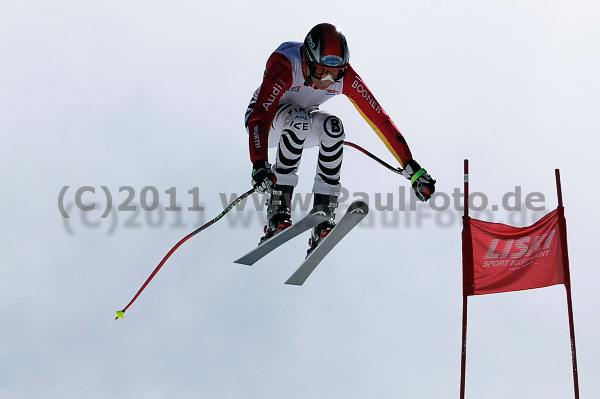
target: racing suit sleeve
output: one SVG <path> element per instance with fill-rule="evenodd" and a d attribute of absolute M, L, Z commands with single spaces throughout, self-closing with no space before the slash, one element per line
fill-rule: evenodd
<path fill-rule="evenodd" d="M 281 96 L 291 87 L 292 79 L 292 74 L 291 63 L 283 54 L 277 53 L 273 53 L 268 59 L 263 79 L 254 108 L 248 122 L 249 144 L 250 158 L 253 163 L 260 160 L 268 160 L 268 139 L 269 131 L 277 110 Z"/>
<path fill-rule="evenodd" d="M 344 77 L 342 93 L 346 95 L 363 117 L 376 133 L 403 168 L 407 161 L 412 160 L 412 154 L 403 136 L 389 116 L 380 105 L 355 70 L 349 65 Z"/>

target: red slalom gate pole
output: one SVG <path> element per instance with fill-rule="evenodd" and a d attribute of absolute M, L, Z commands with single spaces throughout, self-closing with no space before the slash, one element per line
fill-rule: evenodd
<path fill-rule="evenodd" d="M 465 395 L 466 364 L 467 325 L 467 315 L 468 311 L 467 306 L 468 301 L 467 300 L 468 297 L 465 291 L 465 283 L 466 285 L 464 270 L 464 259 L 463 261 L 463 295 L 462 318 L 462 329 L 461 352 L 461 364 L 460 399 L 464 399 Z M 463 224 L 468 223 L 469 211 L 469 174 L 468 161 L 466 158 L 464 161 L 464 213 Z"/>
<path fill-rule="evenodd" d="M 572 361 L 575 399 L 579 399 L 579 389 L 577 365 L 575 337 L 572 300 L 571 295 L 571 287 L 567 240 L 566 224 L 566 220 L 564 216 L 564 208 L 562 198 L 562 190 L 561 186 L 560 173 L 559 169 L 555 169 L 555 173 L 558 199 L 559 213 L 559 225 L 561 240 L 561 250 L 563 259 L 564 281 L 566 292 L 568 311 L 570 333 Z"/>

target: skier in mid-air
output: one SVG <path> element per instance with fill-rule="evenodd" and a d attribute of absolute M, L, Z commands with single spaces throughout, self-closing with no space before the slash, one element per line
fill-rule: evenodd
<path fill-rule="evenodd" d="M 303 42 L 284 42 L 269 56 L 261 85 L 254 93 L 245 115 L 245 122 L 249 137 L 250 158 L 252 163 L 252 183 L 258 192 L 269 192 L 270 196 L 267 205 L 267 221 L 261 243 L 292 224 L 291 215 L 291 200 L 293 191 L 298 182 L 298 169 L 304 148 L 319 146 L 319 152 L 317 168 L 313 186 L 314 206 L 323 206 L 330 211 L 330 218 L 312 229 L 309 252 L 335 227 L 335 210 L 341 190 L 340 177 L 345 131 L 341 120 L 332 113 L 319 109 L 319 105 L 336 95 L 345 94 L 375 131 L 404 169 L 402 173 L 410 181 L 418 199 L 426 202 L 435 191 L 435 180 L 415 161 L 403 136 L 368 88 L 349 63 L 349 51 L 345 37 L 333 24 L 321 23 L 312 28 Z M 275 163 L 271 166 L 268 161 L 268 147 L 278 147 Z"/>
<path fill-rule="evenodd" d="M 267 209 L 267 225 L 259 246 L 234 262 L 250 266 L 280 245 L 302 232 L 312 228 L 307 258 L 285 283 L 292 285 L 302 285 L 321 261 L 342 238 L 368 214 L 368 205 L 362 201 L 356 201 L 351 204 L 335 230 L 335 210 L 341 190 L 340 175 L 345 134 L 341 120 L 333 114 L 319 109 L 319 105 L 336 95 L 345 94 L 378 135 L 403 168 L 402 173 L 410 182 L 420 201 L 427 201 L 435 191 L 435 180 L 415 161 L 403 136 L 349 63 L 349 53 L 345 37 L 334 25 L 323 23 L 312 28 L 303 42 L 284 42 L 269 57 L 261 86 L 255 92 L 246 111 L 245 123 L 249 134 L 250 159 L 253 164 L 252 185 L 256 191 L 270 194 Z M 291 201 L 293 190 L 298 181 L 298 170 L 303 148 L 319 146 L 318 164 L 313 186 L 314 206 L 310 213 L 291 228 Z M 175 250 L 186 241 L 216 222 L 254 190 L 249 190 L 233 202 L 216 217 L 184 237 L 172 247 L 128 304 L 116 313 L 116 319 L 121 318 Z M 271 166 L 268 161 L 268 147 L 278 147 L 275 164 Z M 399 170 L 378 159 L 381 163 L 397 172 Z M 274 234 L 286 229 L 271 240 Z"/>

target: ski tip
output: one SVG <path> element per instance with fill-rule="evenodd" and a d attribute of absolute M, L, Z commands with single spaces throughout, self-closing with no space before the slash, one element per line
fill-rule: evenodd
<path fill-rule="evenodd" d="M 251 266 L 256 262 L 251 260 L 245 259 L 245 256 L 234 261 L 233 263 L 247 266 Z"/>
<path fill-rule="evenodd" d="M 300 281 L 296 279 L 293 279 L 293 277 L 291 277 L 283 284 L 297 286 L 302 286 L 304 282 L 305 281 Z"/>
<path fill-rule="evenodd" d="M 347 211 L 349 213 L 365 213 L 365 214 L 369 212 L 369 208 L 367 203 L 363 201 L 354 201 L 349 207 Z"/>
<path fill-rule="evenodd" d="M 122 310 L 118 311 L 116 311 L 116 316 L 115 320 L 122 319 L 124 318 L 124 311 Z"/>

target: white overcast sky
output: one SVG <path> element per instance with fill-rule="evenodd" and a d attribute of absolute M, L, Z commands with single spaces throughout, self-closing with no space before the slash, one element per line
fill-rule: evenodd
<path fill-rule="evenodd" d="M 267 57 L 282 41 L 300 40 L 315 23 L 329 21 L 346 33 L 354 66 L 407 139 L 415 157 L 438 181 L 438 190 L 449 195 L 462 185 L 463 158 L 471 159 L 471 190 L 485 192 L 491 204 L 499 204 L 503 195 L 521 185 L 522 193 L 544 193 L 546 212 L 556 207 L 554 168 L 561 168 L 569 240 L 581 397 L 594 398 L 600 393 L 598 230 L 598 162 L 600 91 L 600 7 L 597 1 L 370 1 L 366 2 L 116 1 L 0 1 L 0 153 L 2 214 L 0 284 L 0 398 L 458 398 L 462 318 L 460 212 L 436 213 L 426 204 L 411 212 L 376 212 L 339 245 L 300 289 L 282 284 L 302 261 L 307 237 L 299 238 L 250 268 L 231 263 L 257 243 L 265 215 L 250 209 L 233 213 L 179 248 L 122 321 L 113 321 L 115 311 L 126 304 L 172 244 L 223 209 L 221 197 L 248 190 L 250 167 L 243 113 L 261 79 Z M 538 290 L 469 298 L 467 398 L 569 398 L 573 390 L 565 294 L 562 285 Z M 392 193 L 396 203 L 406 182 L 350 148 L 345 153 L 342 181 L 350 193 Z M 106 203 L 100 186 L 106 186 L 118 206 L 127 196 L 118 187 L 133 186 L 137 209 L 143 187 L 156 186 L 162 207 L 170 205 L 166 190 L 174 186 L 182 212 L 112 212 L 105 220 L 99 217 Z M 392 163 L 393 158 L 348 100 L 340 96 L 322 106 L 343 118 L 347 137 Z M 317 151 L 306 150 L 298 193 L 310 192 Z M 73 204 L 76 189 L 93 185 L 97 194 L 85 193 L 85 202 L 99 202 L 97 211 L 81 214 Z M 516 220 L 522 226 L 541 214 L 498 212 L 485 212 L 496 221 Z M 64 202 L 72 218 L 64 220 L 56 204 L 62 187 L 69 186 Z M 195 186 L 203 213 L 189 211 Z"/>

